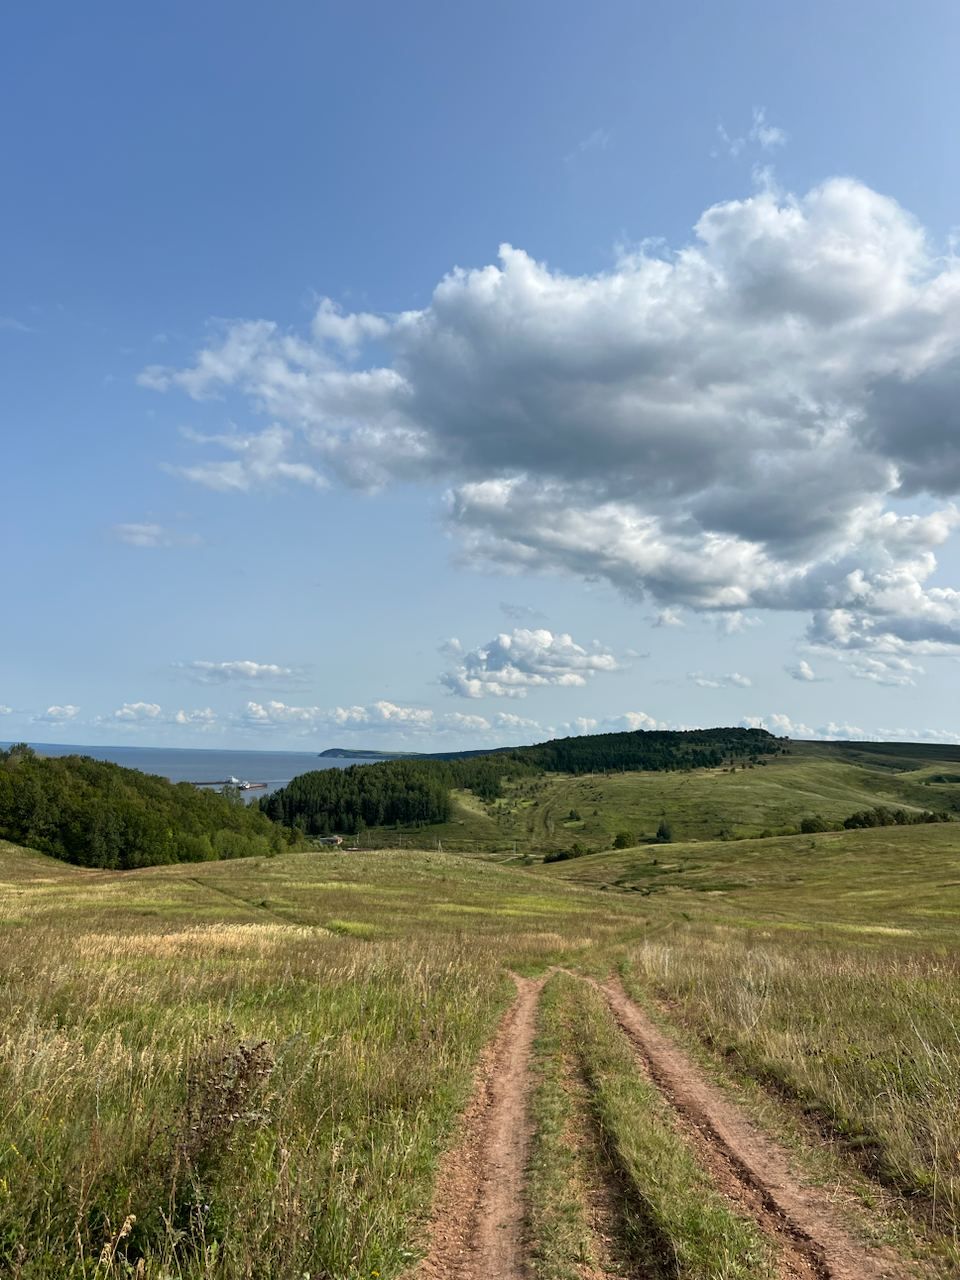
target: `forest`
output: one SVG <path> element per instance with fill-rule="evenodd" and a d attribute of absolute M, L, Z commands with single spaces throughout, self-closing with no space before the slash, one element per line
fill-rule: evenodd
<path fill-rule="evenodd" d="M 577 774 L 631 771 L 671 771 L 699 768 L 714 768 L 746 761 L 755 762 L 765 755 L 776 755 L 785 749 L 783 741 L 762 729 L 714 728 L 679 731 L 635 731 L 578 736 L 552 740 L 541 744 L 518 748 L 512 753 L 514 757 L 545 771 Z"/>
<path fill-rule="evenodd" d="M 83 867 L 127 869 L 154 865 L 273 854 L 291 846 L 296 836 L 273 823 L 255 806 L 247 806 L 239 796 L 198 789 L 190 783 L 174 784 L 162 778 L 83 756 L 42 757 L 23 744 L 0 751 L 0 836 Z"/>
<path fill-rule="evenodd" d="M 468 789 L 486 801 L 499 797 L 504 780 L 536 771 L 533 766 L 509 753 L 460 759 L 398 759 L 378 763 L 313 771 L 293 779 L 287 786 L 262 799 L 259 806 L 268 817 L 313 836 L 334 833 L 354 834 L 364 828 L 398 824 L 426 825 L 448 821 L 451 813 L 451 788 Z"/>

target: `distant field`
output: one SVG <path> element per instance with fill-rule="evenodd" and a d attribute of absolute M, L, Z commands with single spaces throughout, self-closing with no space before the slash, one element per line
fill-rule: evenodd
<path fill-rule="evenodd" d="M 638 842 L 652 840 L 662 818 L 668 818 L 677 840 L 713 840 L 725 833 L 730 839 L 748 838 L 796 830 L 804 817 L 816 815 L 838 822 L 857 811 L 883 804 L 917 810 L 946 809 L 960 812 L 960 768 L 949 748 L 920 749 L 916 758 L 891 744 L 858 744 L 849 751 L 839 744 L 793 743 L 788 756 L 778 756 L 754 767 L 669 773 L 617 773 L 580 776 L 546 775 L 506 784 L 504 799 L 486 804 L 469 793 L 455 794 L 458 814 L 452 822 L 423 828 L 385 829 L 365 833 L 365 840 L 385 844 L 419 842 L 463 852 L 513 852 L 543 852 L 580 843 L 591 849 L 609 848 L 616 833 L 626 831 Z"/>
<path fill-rule="evenodd" d="M 812 934 L 823 941 L 856 936 L 864 942 L 905 940 L 909 946 L 956 947 L 960 933 L 960 823 L 822 833 L 749 841 L 673 844 L 594 854 L 536 869 L 544 879 L 642 895 L 660 919 L 723 924 L 743 929 L 762 928 L 768 936 L 779 932 Z"/>
<path fill-rule="evenodd" d="M 733 837 L 817 813 L 836 818 L 880 802 L 936 808 L 956 797 L 950 757 L 885 756 L 808 748 L 753 770 L 526 780 L 506 801 L 499 823 L 475 797 L 464 798 L 464 826 L 532 831 L 500 860 L 412 850 L 324 851 L 116 872 L 85 870 L 0 842 L 0 1274 L 21 1280 L 427 1280 L 480 1273 L 456 1261 L 499 1249 L 491 1274 L 561 1280 L 652 1274 L 680 1280 L 759 1280 L 816 1274 L 813 1246 L 852 1251 L 868 1277 L 960 1275 L 960 968 L 960 823 L 711 841 L 718 823 Z M 544 849 L 629 829 L 648 837 L 666 813 L 678 839 L 544 865 Z M 722 1140 L 724 1106 L 755 1125 L 733 1174 Z M 757 1189 L 778 1160 L 791 1166 L 776 1175 L 776 1213 Z M 508 1199 L 490 1203 L 503 1168 L 511 1170 Z M 807 1201 L 840 1225 L 825 1237 Z"/>

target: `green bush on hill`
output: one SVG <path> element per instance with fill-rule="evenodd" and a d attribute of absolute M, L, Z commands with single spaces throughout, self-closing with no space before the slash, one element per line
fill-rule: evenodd
<path fill-rule="evenodd" d="M 847 829 L 856 829 L 944 822 L 952 821 L 951 814 L 944 812 L 910 812 L 900 808 L 895 810 L 882 806 L 857 812 L 845 819 L 843 826 Z"/>
<path fill-rule="evenodd" d="M 238 796 L 223 795 L 84 756 L 42 757 L 23 744 L 0 751 L 0 836 L 84 867 L 120 869 L 211 859 L 269 855 L 289 846 L 290 834 L 268 820 L 255 806 L 248 807 Z"/>

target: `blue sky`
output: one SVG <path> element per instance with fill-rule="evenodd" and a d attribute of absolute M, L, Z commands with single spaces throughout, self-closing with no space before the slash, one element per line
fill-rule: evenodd
<path fill-rule="evenodd" d="M 754 722 L 801 735 L 959 738 L 960 270 L 951 250 L 960 207 L 954 55 L 960 16 L 951 3 L 668 4 L 99 4 L 93 9 L 39 2 L 4 14 L 0 44 L 4 201 L 0 202 L 0 523 L 7 585 L 0 641 L 0 739 L 292 747 L 361 744 L 449 749 L 603 728 Z"/>

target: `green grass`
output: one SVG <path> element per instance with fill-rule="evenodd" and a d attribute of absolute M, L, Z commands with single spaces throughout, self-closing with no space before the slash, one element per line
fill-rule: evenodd
<path fill-rule="evenodd" d="M 548 981 L 541 1001 L 539 1034 L 535 1047 L 536 1086 L 532 1104 L 534 1134 L 529 1187 L 529 1225 L 537 1280 L 579 1280 L 584 1265 L 604 1271 L 686 1280 L 768 1280 L 774 1274 L 770 1247 L 754 1223 L 734 1213 L 698 1164 L 657 1090 L 638 1073 L 632 1052 L 599 995 L 581 980 L 559 973 Z M 587 1217 L 585 1190 L 604 1185 L 607 1211 L 601 1233 Z"/>
<path fill-rule="evenodd" d="M 529 1212 L 528 1224 L 533 1252 L 533 1269 L 537 1280 L 580 1280 L 583 1264 L 595 1263 L 594 1240 L 583 1195 L 584 1182 L 595 1171 L 589 1168 L 583 1133 L 583 1106 L 575 1088 L 571 1024 L 555 978 L 545 986 L 538 1013 L 538 1028 L 533 1065 L 535 1084 L 531 1100 L 532 1146 L 528 1175 Z"/>
<path fill-rule="evenodd" d="M 437 1162 L 468 1094 L 473 1064 L 512 993 L 504 966 L 529 970 L 640 934 L 633 903 L 611 912 L 599 896 L 539 882 L 495 865 L 429 854 L 314 854 L 117 873 L 81 871 L 6 845 L 0 853 L 0 966 L 0 1273 L 35 1280 L 117 1275 L 142 1258 L 145 1277 L 202 1277 L 397 1276 L 416 1253 Z"/>
<path fill-rule="evenodd" d="M 951 949 L 956 945 L 960 903 L 960 824 L 931 825 L 836 832 L 750 841 L 673 844 L 604 853 L 533 868 L 537 881 L 576 883 L 613 892 L 643 895 L 660 924 L 678 919 L 725 923 L 744 930 L 761 930 L 768 936 L 803 933 L 827 942 L 846 937 L 886 950 L 929 944 Z"/>
<path fill-rule="evenodd" d="M 462 805 L 464 829 L 493 831 L 512 856 L 504 862 L 414 850 L 328 851 L 117 872 L 87 871 L 0 843 L 0 1273 L 22 1280 L 83 1280 L 139 1274 L 145 1280 L 401 1276 L 418 1254 L 439 1156 L 452 1139 L 479 1053 L 513 995 L 506 969 L 533 974 L 555 965 L 601 974 L 619 966 L 631 991 L 651 1001 L 723 1069 L 769 1091 L 835 1148 L 903 1201 L 948 1254 L 960 1229 L 958 930 L 960 915 L 960 824 L 719 841 L 706 836 L 788 826 L 808 812 L 835 818 L 879 802 L 932 807 L 931 792 L 954 798 L 956 784 L 929 780 L 959 770 L 950 756 L 802 748 L 755 770 L 526 780 L 492 813 L 472 797 Z M 560 1142 L 588 1105 L 631 1195 L 636 1231 L 620 1222 L 627 1250 L 655 1237 L 697 1276 L 698 1254 L 721 1246 L 730 1223 L 696 1216 L 705 1184 L 632 1066 L 620 1033 L 593 996 L 558 979 L 548 987 L 538 1052 L 537 1142 L 530 1184 L 545 1215 L 539 1227 L 541 1280 L 562 1280 L 591 1244 Z M 524 855 L 578 840 L 599 845 L 621 828 L 651 834 L 665 813 L 679 839 L 547 865 Z M 748 1277 L 759 1280 L 767 1263 L 747 1240 Z M 671 1204 L 642 1181 L 652 1167 Z M 576 1179 L 598 1175 L 590 1163 L 575 1166 Z M 506 835 L 519 830 L 516 864 Z"/>
<path fill-rule="evenodd" d="M 571 847 L 576 841 L 592 849 L 609 848 L 618 831 L 631 832 L 638 844 L 653 839 L 661 819 L 667 817 L 678 840 L 742 839 L 796 831 L 803 817 L 817 815 L 839 822 L 858 810 L 883 805 L 913 809 L 960 809 L 960 781 L 934 782 L 930 779 L 960 775 L 946 748 L 944 758 L 901 757 L 867 751 L 846 754 L 834 744 L 796 743 L 788 754 L 747 769 L 573 776 L 547 775 L 507 783 L 503 799 L 486 804 L 468 793 L 454 793 L 455 815 L 452 821 L 418 830 L 378 830 L 365 835 L 372 843 L 436 845 L 438 839 L 448 851 L 510 854 L 516 845 L 519 853 Z M 579 820 L 569 820 L 571 810 L 580 814 Z"/>
<path fill-rule="evenodd" d="M 575 1013 L 577 1038 L 598 1121 L 608 1148 L 630 1190 L 633 1202 L 628 1220 L 631 1248 L 638 1261 L 653 1275 L 688 1280 L 765 1280 L 774 1276 L 772 1251 L 754 1222 L 735 1214 L 698 1164 L 683 1137 L 676 1130 L 672 1114 L 656 1088 L 638 1073 L 633 1053 L 599 994 L 579 982 L 568 996 Z"/>
<path fill-rule="evenodd" d="M 662 1000 L 670 1018 L 688 1027 L 730 1072 L 760 1083 L 808 1118 L 838 1150 L 878 1181 L 906 1197 L 935 1234 L 952 1241 L 960 1234 L 960 1131 L 956 1101 L 960 1093 L 960 968 L 956 957 L 960 911 L 960 827 L 952 824 L 626 850 L 536 868 L 535 878 L 605 887 L 607 897 L 640 896 L 655 923 L 643 945 L 631 948 L 624 972 L 633 994 Z"/>

